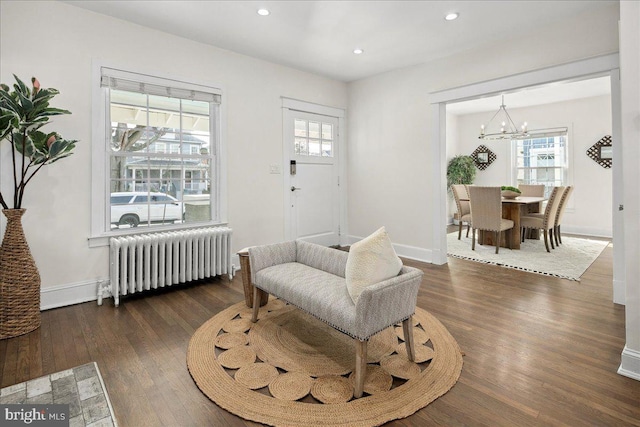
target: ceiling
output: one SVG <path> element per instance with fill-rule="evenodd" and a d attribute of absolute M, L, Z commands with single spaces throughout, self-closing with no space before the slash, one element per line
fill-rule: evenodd
<path fill-rule="evenodd" d="M 217 47 L 347 82 L 448 56 L 508 37 L 539 31 L 541 27 L 563 22 L 585 12 L 593 12 L 610 5 L 612 1 L 190 1 L 133 1 L 67 0 L 69 4 Z M 459 12 L 459 18 L 453 21 L 445 21 L 444 16 L 452 11 Z M 262 7 L 270 9 L 270 16 L 259 16 L 256 11 Z M 357 56 L 352 52 L 357 47 L 365 52 Z"/>

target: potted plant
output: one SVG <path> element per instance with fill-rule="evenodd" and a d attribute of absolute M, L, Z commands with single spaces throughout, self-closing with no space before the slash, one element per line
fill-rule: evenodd
<path fill-rule="evenodd" d="M 450 192 L 451 185 L 456 184 L 472 184 L 476 174 L 476 168 L 475 163 L 472 157 L 467 155 L 457 155 L 450 160 L 447 167 L 447 187 Z"/>
<path fill-rule="evenodd" d="M 474 160 L 471 156 L 465 155 L 457 155 L 450 160 L 447 167 L 447 188 L 450 195 L 452 194 L 451 186 L 455 184 L 471 184 L 475 178 L 476 168 Z M 458 213 L 454 214 L 453 222 L 457 225 L 458 217 Z"/>
<path fill-rule="evenodd" d="M 77 141 L 64 139 L 56 132 L 45 133 L 40 130 L 52 116 L 71 113 L 66 110 L 50 107 L 48 102 L 59 93 L 55 88 L 41 88 L 39 81 L 35 77 L 31 79 L 31 88 L 14 75 L 16 81 L 12 90 L 5 84 L 0 84 L 0 142 L 7 140 L 11 147 L 11 169 L 13 173 L 13 193 L 8 202 L 0 190 L 0 205 L 3 213 L 7 218 L 7 226 L 0 250 L 0 339 L 8 338 L 24 334 L 40 327 L 40 277 L 24 235 L 20 217 L 26 212 L 22 207 L 23 200 L 26 187 L 41 168 L 70 155 Z"/>
<path fill-rule="evenodd" d="M 521 195 L 521 190 L 515 187 L 511 186 L 501 186 L 501 195 L 506 198 L 509 199 L 514 199 L 519 196 Z"/>

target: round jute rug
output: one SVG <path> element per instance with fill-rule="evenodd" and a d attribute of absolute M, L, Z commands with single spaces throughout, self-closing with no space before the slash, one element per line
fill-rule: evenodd
<path fill-rule="evenodd" d="M 408 416 L 432 402 L 452 388 L 458 379 L 462 368 L 462 356 L 457 343 L 442 324 L 425 310 L 417 308 L 414 317 L 414 331 L 417 363 L 408 361 L 401 331 L 392 327 L 371 338 L 368 345 L 368 362 L 364 397 L 353 399 L 353 369 L 355 362 L 355 346 L 352 339 L 297 309 L 272 298 L 260 311 L 258 322 L 245 328 L 248 310 L 243 301 L 217 314 L 198 329 L 190 340 L 187 356 L 188 368 L 198 388 L 219 406 L 245 419 L 276 426 L 372 426 Z"/>

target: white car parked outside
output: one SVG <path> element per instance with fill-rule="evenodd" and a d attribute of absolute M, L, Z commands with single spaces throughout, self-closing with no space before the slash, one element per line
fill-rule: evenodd
<path fill-rule="evenodd" d="M 149 193 L 145 192 L 113 192 L 110 197 L 111 211 L 111 223 L 119 226 L 126 225 L 130 227 L 136 227 L 141 223 L 146 223 L 149 221 L 153 223 L 163 223 L 172 224 L 176 221 L 182 221 L 184 217 L 184 209 L 183 204 L 173 197 L 165 193 L 153 192 Z"/>

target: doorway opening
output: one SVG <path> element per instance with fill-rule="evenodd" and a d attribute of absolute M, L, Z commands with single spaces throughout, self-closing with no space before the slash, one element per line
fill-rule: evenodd
<path fill-rule="evenodd" d="M 567 82 L 576 82 L 607 76 L 610 80 L 612 133 L 613 141 L 619 141 L 621 131 L 619 106 L 620 102 L 619 59 L 617 54 L 613 54 L 548 68 L 439 92 L 431 94 L 432 102 L 433 131 L 432 147 L 435 154 L 433 162 L 434 181 L 439 184 L 438 200 L 448 201 L 446 183 L 447 135 L 447 106 L 461 102 L 503 94 L 507 97 L 529 88 L 553 87 Z M 616 209 L 612 209 L 612 230 L 613 240 L 620 244 L 614 245 L 613 298 L 615 303 L 624 304 L 624 256 L 622 252 L 624 235 L 623 214 Z M 434 203 L 433 254 L 433 263 L 442 264 L 447 262 L 446 227 L 448 222 L 447 203 Z M 612 187 L 612 207 L 618 206 L 622 199 L 622 169 L 614 165 L 621 165 L 622 155 L 622 145 L 613 150 Z M 574 153 L 579 156 L 583 153 Z"/>

